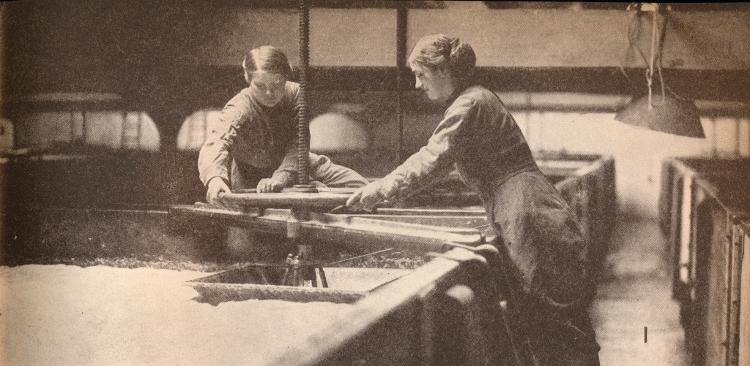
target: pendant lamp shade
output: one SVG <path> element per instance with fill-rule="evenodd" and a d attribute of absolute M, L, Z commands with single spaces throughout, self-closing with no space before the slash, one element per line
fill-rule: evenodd
<path fill-rule="evenodd" d="M 706 138 L 703 129 L 696 106 L 692 101 L 680 99 L 667 94 L 663 96 L 656 96 L 649 105 L 649 96 L 635 97 L 616 114 L 615 119 L 626 124 L 675 135 L 698 138 Z"/>
<path fill-rule="evenodd" d="M 637 20 L 644 11 L 652 12 L 651 50 L 646 72 L 647 94 L 639 97 L 634 97 L 615 115 L 615 120 L 631 125 L 665 133 L 696 138 L 705 138 L 705 136 L 697 108 L 691 100 L 666 93 L 667 88 L 662 75 L 662 50 L 666 33 L 668 13 L 664 14 L 664 20 L 661 27 L 656 27 L 659 23 L 660 5 L 656 4 L 640 4 Z M 658 76 L 661 88 L 661 96 L 654 95 L 653 88 L 655 75 Z M 637 40 L 630 37 L 633 33 L 629 31 L 629 40 L 632 47 L 636 47 L 645 60 L 645 56 L 637 45 Z"/>

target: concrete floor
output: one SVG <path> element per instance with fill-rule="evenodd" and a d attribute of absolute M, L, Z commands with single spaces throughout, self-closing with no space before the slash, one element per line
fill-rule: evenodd
<path fill-rule="evenodd" d="M 592 309 L 592 316 L 601 348 L 600 359 L 602 366 L 651 365 L 690 365 L 683 330 L 680 324 L 678 303 L 671 298 L 671 275 L 669 263 L 668 247 L 656 221 L 624 219 L 617 222 L 614 229 L 602 279 L 598 287 L 598 293 Z M 647 339 L 644 339 L 644 327 L 647 327 Z"/>

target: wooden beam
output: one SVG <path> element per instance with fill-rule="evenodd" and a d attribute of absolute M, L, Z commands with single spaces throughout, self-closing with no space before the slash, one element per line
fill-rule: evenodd
<path fill-rule="evenodd" d="M 470 43 L 477 54 L 477 65 L 491 67 L 551 67 L 555 68 L 576 67 L 644 67 L 645 63 L 637 53 L 637 46 L 648 56 L 651 32 L 651 15 L 626 10 L 624 3 L 622 10 L 523 9 L 491 10 L 468 6 L 444 9 L 414 9 L 410 11 L 408 44 L 411 48 L 423 35 L 435 33 L 448 33 Z M 663 65 L 670 68 L 687 69 L 704 69 L 747 70 L 750 66 L 750 28 L 750 6 L 745 5 L 741 10 L 701 12 L 671 11 L 666 13 L 668 18 L 663 53 Z M 632 47 L 628 36 L 632 32 Z"/>

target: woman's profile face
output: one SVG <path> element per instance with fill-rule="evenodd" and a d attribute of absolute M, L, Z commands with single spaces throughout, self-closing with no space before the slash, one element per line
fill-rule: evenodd
<path fill-rule="evenodd" d="M 448 99 L 455 89 L 452 77 L 448 72 L 441 70 L 433 70 L 416 64 L 411 66 L 416 80 L 415 88 L 424 91 L 429 99 L 435 101 L 444 101 Z"/>
<path fill-rule="evenodd" d="M 285 84 L 287 80 L 284 75 L 258 70 L 259 71 L 252 72 L 250 84 L 251 91 L 255 99 L 261 104 L 267 107 L 272 107 L 279 103 L 284 96 Z"/>

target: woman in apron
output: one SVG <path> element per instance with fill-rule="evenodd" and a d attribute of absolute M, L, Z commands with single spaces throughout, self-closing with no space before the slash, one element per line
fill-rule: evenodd
<path fill-rule="evenodd" d="M 514 338 L 524 340 L 515 346 L 529 365 L 598 365 L 598 347 L 588 313 L 588 307 L 595 291 L 595 284 L 590 277 L 590 264 L 588 258 L 588 244 L 574 215 L 559 193 L 540 171 L 518 126 L 498 96 L 491 91 L 470 81 L 477 61 L 471 45 L 454 38 L 438 34 L 424 37 L 417 42 L 408 60 L 416 79 L 416 87 L 426 92 L 428 98 L 447 107 L 443 117 L 425 146 L 385 177 L 360 188 L 349 198 L 347 205 L 355 209 L 370 209 L 382 200 L 400 200 L 456 169 L 466 184 L 480 196 L 498 238 L 496 244 L 504 258 L 504 286 L 509 293 Z"/>
<path fill-rule="evenodd" d="M 297 163 L 296 140 L 299 84 L 288 80 L 292 70 L 285 54 L 273 46 L 263 46 L 250 50 L 243 61 L 244 77 L 248 85 L 230 100 L 221 111 L 219 127 L 210 133 L 199 154 L 198 167 L 201 180 L 206 187 L 206 201 L 213 204 L 219 204 L 218 198 L 222 192 L 255 187 L 259 193 L 279 191 L 294 184 L 297 180 Z M 289 249 L 276 244 L 277 238 L 236 227 L 230 227 L 227 234 L 227 243 L 231 254 L 241 259 L 248 258 L 270 260 L 283 257 Z M 309 153 L 309 166 L 310 182 L 332 187 L 361 187 L 369 182 L 352 169 L 332 163 L 327 156 Z"/>
<path fill-rule="evenodd" d="M 220 193 L 243 188 L 255 188 L 260 192 L 273 192 L 294 184 L 296 179 L 296 138 L 299 84 L 288 80 L 292 72 L 285 53 L 272 46 L 262 46 L 250 50 L 243 61 L 244 77 L 249 86 L 242 90 L 227 103 L 221 113 L 218 130 L 210 133 L 199 154 L 198 167 L 201 180 L 207 188 L 206 200 L 214 204 Z M 367 180 L 351 169 L 332 163 L 328 157 L 310 153 L 309 162 L 311 180 L 333 187 L 358 187 L 367 184 Z"/>

